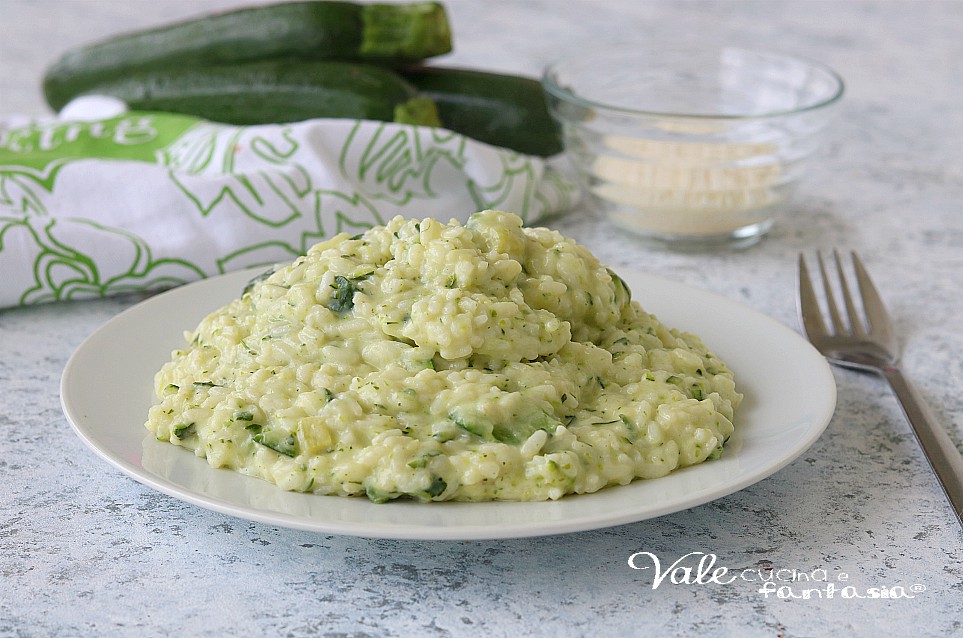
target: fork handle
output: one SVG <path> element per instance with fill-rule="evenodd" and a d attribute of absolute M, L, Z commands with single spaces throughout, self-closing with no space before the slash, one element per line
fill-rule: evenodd
<path fill-rule="evenodd" d="M 885 367 L 882 372 L 896 395 L 904 412 L 929 463 L 937 477 L 959 521 L 963 526 L 963 457 L 944 429 L 939 425 L 916 390 L 897 367 Z"/>

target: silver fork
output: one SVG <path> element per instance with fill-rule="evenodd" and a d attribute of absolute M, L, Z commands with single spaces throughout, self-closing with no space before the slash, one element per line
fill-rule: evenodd
<path fill-rule="evenodd" d="M 817 253 L 818 269 L 823 285 L 831 325 L 826 325 L 803 255 L 799 255 L 799 305 L 803 326 L 811 343 L 832 363 L 849 368 L 881 374 L 890 384 L 916 437 L 953 508 L 959 522 L 963 526 L 963 458 L 946 432 L 935 421 L 914 389 L 897 366 L 899 352 L 895 335 L 883 303 L 857 253 L 851 253 L 862 313 L 855 302 L 838 252 L 834 251 L 835 266 L 846 314 L 845 321 L 838 308 L 829 275 L 822 255 Z"/>

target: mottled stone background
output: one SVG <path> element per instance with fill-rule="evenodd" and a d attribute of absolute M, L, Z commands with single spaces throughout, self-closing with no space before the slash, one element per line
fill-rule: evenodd
<path fill-rule="evenodd" d="M 138 299 L 125 298 L 0 312 L 0 636 L 650 636 L 951 636 L 963 631 L 963 548 L 961 533 L 892 395 L 873 377 L 838 370 L 839 408 L 825 435 L 794 464 L 746 490 L 692 510 L 611 529 L 554 537 L 485 542 L 406 542 L 327 536 L 252 523 L 206 511 L 149 490 L 118 473 L 82 445 L 61 414 L 58 381 L 69 354 L 91 331 Z M 740 253 L 695 255 L 652 253 L 587 210 L 576 211 L 550 224 L 578 239 L 611 265 L 645 270 L 727 295 L 796 328 L 795 259 L 798 252 L 837 246 L 861 250 L 904 337 L 906 369 L 958 445 L 963 447 L 963 161 L 963 2 L 714 2 L 454 0 L 448 3 L 457 47 L 444 63 L 536 75 L 548 60 L 601 40 L 666 44 L 697 39 L 775 48 L 822 60 L 844 75 L 848 89 L 829 148 L 804 181 L 804 194 L 762 244 Z M 238 4 L 225 0 L 0 0 L 0 113 L 44 114 L 38 84 L 43 68 L 65 48 L 116 32 Z M 765 599 L 755 583 L 652 586 L 651 571 L 632 571 L 626 559 L 640 551 L 654 552 L 666 563 L 690 551 L 712 552 L 729 569 L 825 569 L 832 581 L 845 571 L 856 588 L 920 584 L 926 588 L 911 600 Z"/>

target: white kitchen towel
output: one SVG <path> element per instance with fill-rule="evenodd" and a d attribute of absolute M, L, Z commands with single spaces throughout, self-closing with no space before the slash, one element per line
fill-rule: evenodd
<path fill-rule="evenodd" d="M 355 234 L 396 216 L 466 220 L 474 211 L 500 209 L 516 213 L 529 223 L 574 205 L 578 191 L 572 180 L 545 160 L 481 143 L 446 130 L 373 121 L 313 120 L 298 123 L 249 126 L 224 125 L 173 114 L 127 112 L 103 119 L 49 120 L 0 119 L 0 307 L 96 297 L 117 293 L 161 289 L 238 269 L 293 260 L 315 243 L 342 232 Z"/>

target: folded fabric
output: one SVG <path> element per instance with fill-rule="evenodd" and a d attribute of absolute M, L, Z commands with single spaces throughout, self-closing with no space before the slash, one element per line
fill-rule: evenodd
<path fill-rule="evenodd" d="M 0 119 L 0 307 L 95 297 L 132 291 L 161 289 L 242 268 L 291 260 L 318 242 L 342 232 L 355 234 L 398 215 L 465 220 L 475 211 L 494 208 L 515 212 L 529 223 L 572 206 L 578 190 L 566 175 L 542 159 L 483 144 L 446 130 L 370 121 L 314 120 L 284 125 L 229 126 L 172 114 L 129 112 L 110 118 L 85 121 Z"/>

